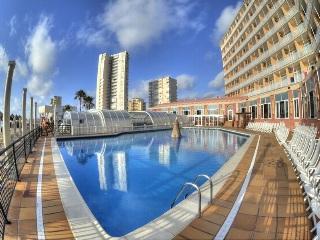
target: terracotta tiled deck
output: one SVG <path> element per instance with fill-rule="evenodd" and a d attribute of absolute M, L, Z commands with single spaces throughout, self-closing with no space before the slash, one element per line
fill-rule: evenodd
<path fill-rule="evenodd" d="M 262 134 L 255 164 L 250 182 L 239 211 L 227 235 L 227 239 L 310 239 L 310 223 L 307 218 L 302 194 L 291 166 L 283 150 L 278 144 L 273 135 L 269 134 Z M 33 153 L 29 159 L 29 163 L 25 165 L 21 179 L 17 186 L 9 211 L 9 218 L 13 223 L 6 226 L 6 234 L 5 239 L 37 239 L 35 203 L 37 180 L 41 151 L 44 141 L 42 137 L 36 145 Z M 256 136 L 244 157 L 223 188 L 214 199 L 214 204 L 205 211 L 200 219 L 196 219 L 174 239 L 213 239 L 224 222 L 237 196 L 249 167 L 256 146 L 257 138 Z M 47 239 L 74 239 L 61 203 L 53 166 L 50 139 L 47 139 L 45 151 L 42 194 L 45 234 Z"/>
<path fill-rule="evenodd" d="M 38 175 L 41 152 L 44 142 L 44 137 L 38 140 L 33 152 L 28 159 L 28 163 L 24 167 L 21 177 L 21 181 L 17 183 L 16 190 L 10 206 L 9 217 L 11 224 L 6 225 L 5 239 L 37 239 L 36 206 L 37 181 Z M 68 222 L 65 216 L 62 204 L 60 198 L 57 184 L 55 176 L 50 143 L 50 138 L 47 138 L 45 149 L 42 184 L 42 193 L 43 215 L 44 227 L 46 239 L 73 239 L 72 233 L 70 230 Z"/>
<path fill-rule="evenodd" d="M 261 134 L 261 138 L 256 161 L 248 187 L 238 213 L 226 237 L 228 239 L 311 239 L 310 231 L 311 227 L 305 211 L 305 206 L 300 188 L 290 163 L 282 148 L 281 148 L 272 134 Z M 234 173 L 214 200 L 214 204 L 205 211 L 202 218 L 194 220 L 191 224 L 180 233 L 175 239 L 212 239 L 215 237 L 230 211 L 239 192 L 246 173 L 253 155 L 257 140 L 257 136 L 246 153 L 245 157 L 240 163 Z"/>

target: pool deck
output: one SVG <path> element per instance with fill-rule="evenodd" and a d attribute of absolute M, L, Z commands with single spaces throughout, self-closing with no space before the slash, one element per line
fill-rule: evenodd
<path fill-rule="evenodd" d="M 36 205 L 37 191 L 38 175 L 43 144 L 45 139 L 42 136 L 38 141 L 33 151 L 23 169 L 21 176 L 21 181 L 17 183 L 13 198 L 10 207 L 8 217 L 12 224 L 7 224 L 5 230 L 5 240 L 22 239 L 38 239 L 37 220 L 37 203 Z M 45 145 L 43 163 L 42 186 L 42 201 L 43 223 L 45 239 L 73 239 L 73 235 L 70 229 L 69 224 L 64 212 L 64 209 L 61 202 L 53 165 L 50 138 L 47 138 Z"/>
<path fill-rule="evenodd" d="M 213 204 L 204 211 L 202 217 L 195 220 L 178 235 L 173 239 L 214 239 L 217 235 L 221 237 L 222 228 L 226 234 L 226 239 L 312 239 L 310 232 L 311 224 L 308 219 L 301 190 L 291 165 L 283 149 L 277 142 L 273 134 L 263 134 L 259 133 L 260 137 L 256 158 L 254 157 L 259 137 L 255 136 L 243 158 L 214 199 Z M 37 211 L 36 206 L 38 174 L 41 161 L 41 155 L 44 138 L 40 138 L 37 143 L 24 168 L 21 177 L 21 181 L 17 183 L 16 189 L 9 210 L 9 220 L 13 223 L 6 225 L 5 239 L 38 239 L 37 220 L 39 224 L 39 213 L 37 219 Z M 42 185 L 42 204 L 43 228 L 46 239 L 74 239 L 73 235 L 62 204 L 60 196 L 52 158 L 51 139 L 47 137 L 44 151 Z M 240 204 L 238 212 L 233 210 L 231 212 L 235 215 L 235 219 L 231 222 L 230 230 L 224 221 L 231 216 L 230 210 L 234 208 L 234 204 L 239 198 L 238 194 L 242 188 L 252 161 L 254 163 L 251 176 L 242 201 L 237 203 Z"/>

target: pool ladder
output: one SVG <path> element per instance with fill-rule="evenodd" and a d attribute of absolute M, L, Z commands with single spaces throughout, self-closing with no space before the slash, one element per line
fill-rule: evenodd
<path fill-rule="evenodd" d="M 197 175 L 193 182 L 188 182 L 184 183 L 171 205 L 171 207 L 172 209 L 178 199 L 181 195 L 185 189 L 185 188 L 189 186 L 194 188 L 198 193 L 198 216 L 200 219 L 201 215 L 201 190 L 199 186 L 197 184 L 198 179 L 203 178 L 207 179 L 209 181 L 210 185 L 210 204 L 212 204 L 213 198 L 212 199 L 213 189 L 213 184 L 212 180 L 209 176 L 204 174 Z M 187 193 L 184 198 L 186 199 L 189 194 Z"/>

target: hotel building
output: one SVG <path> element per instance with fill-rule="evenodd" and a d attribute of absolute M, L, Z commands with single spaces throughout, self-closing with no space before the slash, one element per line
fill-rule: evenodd
<path fill-rule="evenodd" d="M 105 53 L 99 55 L 98 71 L 97 76 L 96 101 L 96 109 L 100 110 L 104 109 L 119 110 L 128 110 L 128 73 L 129 57 L 128 52 L 125 51 L 120 53 L 116 54 L 110 56 Z"/>
<path fill-rule="evenodd" d="M 170 103 L 177 100 L 177 80 L 172 78 L 168 76 L 169 77 L 165 77 L 149 82 L 149 107 L 153 107 L 157 105 L 166 103 Z"/>
<path fill-rule="evenodd" d="M 318 0 L 256 0 L 254 1 L 244 1 L 228 30 L 227 30 L 220 43 L 225 77 L 225 97 L 219 99 L 191 101 L 190 106 L 186 106 L 179 101 L 170 106 L 157 106 L 158 110 L 165 109 L 172 111 L 183 105 L 193 116 L 196 112 L 192 108 L 193 104 L 205 109 L 214 103 L 226 104 L 224 99 L 229 99 L 229 104 L 222 108 L 228 111 L 223 113 L 225 119 L 231 121 L 237 121 L 236 112 L 250 112 L 251 121 L 267 121 L 274 122 L 283 121 L 290 129 L 301 122 L 319 125 L 319 55 L 320 33 L 319 29 L 320 19 L 320 5 Z M 206 121 L 201 121 L 201 125 L 205 125 Z"/>
<path fill-rule="evenodd" d="M 145 101 L 141 98 L 131 98 L 133 99 L 129 100 L 128 105 L 128 111 L 144 111 L 146 110 L 146 106 Z"/>

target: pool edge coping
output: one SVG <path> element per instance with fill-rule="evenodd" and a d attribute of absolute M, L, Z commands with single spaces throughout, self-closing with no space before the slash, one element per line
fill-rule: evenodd
<path fill-rule="evenodd" d="M 182 201 L 174 207 L 150 222 L 131 232 L 121 237 L 112 237 L 104 230 L 87 205 L 75 184 L 66 166 L 55 138 L 52 138 L 51 143 L 53 162 L 61 200 L 64 210 L 75 239 L 87 239 L 89 233 L 92 239 L 125 239 L 129 240 L 134 239 L 172 239 L 177 235 L 197 217 L 198 201 L 198 196 L 194 194 Z M 217 183 L 213 188 L 213 198 L 221 189 L 228 178 L 233 172 L 242 159 L 245 153 L 253 141 L 255 134 L 248 134 L 243 132 L 221 128 L 207 128 L 193 127 L 196 129 L 215 129 L 247 136 L 247 140 L 211 177 L 212 181 Z M 208 207 L 210 202 L 210 193 L 207 181 L 201 186 L 202 192 L 202 211 Z"/>

